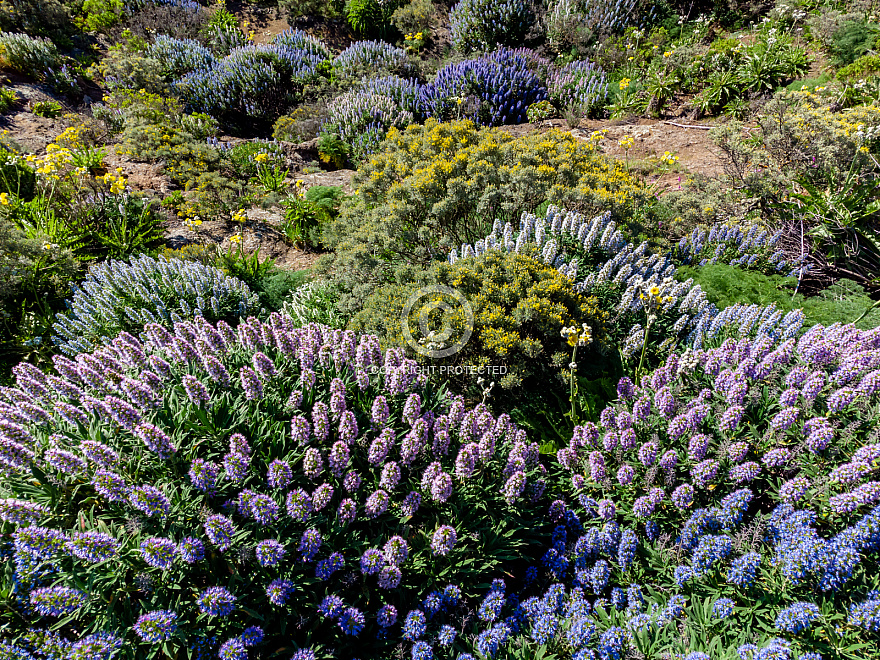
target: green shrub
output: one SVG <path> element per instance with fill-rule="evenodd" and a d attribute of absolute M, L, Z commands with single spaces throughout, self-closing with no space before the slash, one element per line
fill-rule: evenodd
<path fill-rule="evenodd" d="M 345 0 L 279 0 L 279 6 L 286 8 L 292 18 L 307 16 L 312 17 L 322 17 L 330 19 L 337 19 L 344 16 L 345 8 Z"/>
<path fill-rule="evenodd" d="M 851 323 L 871 308 L 874 302 L 866 293 L 863 287 L 849 280 L 843 279 L 814 296 L 807 297 L 795 292 L 796 278 L 768 275 L 723 264 L 715 264 L 696 268 L 684 266 L 678 269 L 676 277 L 683 281 L 691 277 L 705 291 L 709 300 L 721 308 L 739 304 L 775 305 L 784 312 L 802 308 L 806 316 L 805 326 L 810 327 L 816 324 L 831 325 L 835 323 Z M 858 328 L 867 329 L 880 326 L 880 309 L 873 309 L 858 324 Z"/>
<path fill-rule="evenodd" d="M 34 36 L 50 37 L 55 43 L 66 45 L 70 43 L 72 34 L 75 30 L 67 7 L 57 0 L 0 0 L 0 31 L 24 33 Z"/>
<path fill-rule="evenodd" d="M 420 32 L 424 34 L 432 27 L 432 18 L 434 17 L 435 7 L 432 0 L 413 0 L 407 1 L 405 0 L 393 13 L 390 19 L 391 24 L 404 34 L 410 33 L 415 34 Z"/>
<path fill-rule="evenodd" d="M 26 202 L 30 201 L 34 197 L 36 185 L 36 175 L 35 170 L 0 145 L 0 192 L 4 192 L 9 195 L 13 195 Z"/>
<path fill-rule="evenodd" d="M 850 81 L 869 77 L 880 74 L 880 55 L 874 54 L 863 55 L 851 63 L 839 69 L 836 75 L 837 79 L 846 81 Z"/>
<path fill-rule="evenodd" d="M 497 381 L 500 390 L 517 390 L 517 396 L 526 396 L 537 387 L 564 390 L 571 352 L 560 332 L 564 326 L 587 324 L 591 327 L 594 340 L 590 348 L 578 352 L 583 370 L 602 371 L 597 365 L 607 363 L 598 352 L 604 341 L 607 315 L 599 309 L 597 299 L 583 297 L 575 292 L 570 281 L 557 270 L 529 255 L 490 250 L 478 257 L 458 260 L 455 264 L 441 263 L 424 272 L 399 272 L 397 283 L 382 286 L 363 302 L 362 310 L 355 315 L 349 325 L 352 330 L 379 335 L 384 345 L 407 345 L 407 327 L 413 342 L 426 349 L 443 351 L 461 340 L 466 340 L 461 350 L 446 358 L 412 352 L 420 362 L 438 368 L 503 367 L 503 371 L 487 372 L 486 381 Z M 470 374 L 449 376 L 440 371 L 438 376 L 452 382 L 454 391 L 474 391 L 477 376 Z M 450 287 L 464 296 L 470 306 L 435 290 L 420 296 L 421 287 Z M 451 337 L 445 342 L 432 347 L 432 336 L 425 329 L 439 332 L 447 326 L 451 327 Z M 451 307 L 451 312 L 435 306 L 441 301 Z M 410 316 L 405 313 L 407 305 L 415 298 L 419 300 L 409 308 Z M 422 325 L 422 314 L 427 314 L 427 325 Z"/>
<path fill-rule="evenodd" d="M 53 101 L 39 101 L 32 104 L 31 112 L 36 116 L 55 119 L 60 116 L 62 109 L 60 103 Z"/>
<path fill-rule="evenodd" d="M 62 301 L 69 293 L 70 285 L 80 266 L 70 251 L 53 244 L 44 235 L 29 237 L 0 211 L 0 272 L 3 278 L 3 285 L 0 289 L 0 381 L 5 381 L 8 368 L 18 360 L 27 359 L 38 362 L 52 352 L 49 339 L 54 313 L 63 307 Z"/>
<path fill-rule="evenodd" d="M 498 129 L 476 129 L 470 121 L 442 124 L 430 119 L 424 126 L 411 126 L 403 131 L 390 129 L 382 151 L 360 167 L 354 181 L 355 196 L 343 206 L 339 219 L 328 224 L 322 240 L 336 252 L 328 264 L 336 273 L 331 276 L 343 292 L 341 303 L 343 311 L 355 311 L 374 286 L 388 280 L 395 267 L 406 262 L 423 268 L 437 258 L 443 259 L 450 249 L 485 236 L 496 220 L 518 222 L 522 211 L 532 211 L 547 201 L 592 215 L 607 210 L 622 216 L 645 196 L 635 177 L 628 174 L 623 163 L 603 157 L 591 143 L 575 139 L 571 134 L 555 131 L 515 138 Z"/>
<path fill-rule="evenodd" d="M 78 20 L 83 27 L 90 31 L 103 31 L 118 24 L 124 16 L 125 10 L 125 6 L 122 0 L 85 0 L 82 4 L 82 15 Z"/>
<path fill-rule="evenodd" d="M 283 155 L 279 145 L 266 141 L 252 141 L 242 142 L 227 150 L 221 152 L 224 166 L 228 168 L 231 176 L 241 178 L 250 178 L 256 176 L 261 163 L 269 165 L 283 165 Z"/>
<path fill-rule="evenodd" d="M 862 21 L 853 20 L 845 23 L 831 36 L 830 50 L 837 66 L 845 66 L 854 62 L 872 48 L 877 36 L 877 27 Z"/>
<path fill-rule="evenodd" d="M 280 311 L 293 292 L 302 286 L 309 279 L 309 272 L 305 270 L 295 271 L 288 271 L 277 269 L 264 277 L 256 289 L 259 296 L 261 305 L 269 312 Z"/>
<path fill-rule="evenodd" d="M 0 114 L 4 114 L 9 111 L 18 99 L 14 90 L 4 86 L 0 88 Z"/>
<path fill-rule="evenodd" d="M 376 0 L 348 0 L 346 7 L 346 14 L 348 22 L 354 32 L 362 35 L 381 34 L 385 32 L 389 26 L 390 19 L 397 6 L 397 0 L 387 0 L 383 2 Z"/>
<path fill-rule="evenodd" d="M 342 188 L 333 186 L 313 186 L 302 193 L 298 184 L 294 191 L 282 204 L 285 210 L 282 228 L 287 238 L 294 244 L 316 246 L 320 244 L 322 225 L 332 220 L 337 216 L 342 194 Z"/>
<path fill-rule="evenodd" d="M 168 85 L 164 77 L 163 64 L 159 60 L 146 56 L 143 52 L 122 47 L 111 47 L 108 51 L 107 55 L 90 69 L 93 74 L 101 77 L 108 89 L 143 90 L 153 94 L 164 94 L 168 92 Z"/>
<path fill-rule="evenodd" d="M 527 117 L 529 122 L 535 123 L 552 118 L 557 114 L 556 110 L 549 101 L 541 101 L 531 104 L 527 109 Z"/>

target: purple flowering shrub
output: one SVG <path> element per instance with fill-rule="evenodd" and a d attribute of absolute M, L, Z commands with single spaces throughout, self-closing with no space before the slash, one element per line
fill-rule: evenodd
<path fill-rule="evenodd" d="M 880 608 L 875 604 L 880 543 L 880 436 L 877 423 L 880 410 L 880 330 L 861 331 L 850 325 L 816 326 L 797 339 L 728 339 L 717 347 L 671 354 L 665 364 L 637 385 L 626 377 L 618 383 L 618 401 L 603 411 L 599 423 L 577 426 L 568 445 L 557 452 L 558 463 L 569 486 L 549 514 L 559 522 L 554 543 L 542 560 L 544 580 L 571 585 L 570 599 L 594 595 L 592 623 L 597 624 L 597 608 L 620 611 L 609 618 L 630 631 L 630 644 L 644 653 L 650 637 L 636 634 L 644 629 L 660 636 L 669 619 L 665 599 L 680 598 L 681 610 L 693 623 L 713 617 L 737 623 L 720 642 L 736 649 L 745 626 L 760 644 L 738 651 L 743 658 L 796 656 L 761 654 L 768 647 L 823 653 L 821 657 L 840 657 L 822 639 L 836 633 L 843 647 L 868 639 L 867 632 L 880 628 Z M 614 597 L 637 577 L 652 598 L 649 606 Z M 752 604 L 760 597 L 769 619 L 760 622 L 731 606 Z M 532 637 L 553 626 L 526 612 Z M 574 515 L 587 518 L 586 530 L 566 538 L 578 527 L 569 520 Z M 557 611 L 555 637 L 563 635 L 563 617 Z"/>
<path fill-rule="evenodd" d="M 875 644 L 880 625 L 880 582 L 877 571 L 880 546 L 880 487 L 874 479 L 880 466 L 880 329 L 864 333 L 851 325 L 813 328 L 798 339 L 730 339 L 716 347 L 670 355 L 666 363 L 637 385 L 626 377 L 619 382 L 617 402 L 602 412 L 600 422 L 576 427 L 569 446 L 557 451 L 558 466 L 550 469 L 551 484 L 560 489 L 547 514 L 555 528 L 539 562 L 491 583 L 476 611 L 479 630 L 462 640 L 472 646 L 466 657 L 536 657 L 543 648 L 573 658 L 607 659 L 624 657 L 755 660 L 845 658 Z"/>
<path fill-rule="evenodd" d="M 525 0 L 461 0 L 450 11 L 449 15 L 451 36 L 454 48 L 466 53 L 477 51 L 489 51 L 500 45 L 512 46 L 521 43 L 526 34 L 535 21 L 535 16 L 531 9 L 530 3 Z"/>
<path fill-rule="evenodd" d="M 254 122 L 273 122 L 298 99 L 303 83 L 318 76 L 318 67 L 326 59 L 324 53 L 313 43 L 286 37 L 284 32 L 271 44 L 249 44 L 235 48 L 226 56 L 202 68 L 194 70 L 175 81 L 173 88 L 191 111 L 206 113 L 227 124 L 251 127 Z"/>
<path fill-rule="evenodd" d="M 250 317 L 234 330 L 224 322 L 179 321 L 172 331 L 150 322 L 139 339 L 125 332 L 98 350 L 54 358 L 55 374 L 47 374 L 24 362 L 13 369 L 17 385 L 0 389 L 0 519 L 9 563 L 1 582 L 17 618 L 2 634 L 24 652 L 55 658 L 52 649 L 87 646 L 104 659 L 125 645 L 131 657 L 185 654 L 188 649 L 238 659 L 284 647 L 306 659 L 318 639 L 350 657 L 388 657 L 403 633 L 394 623 L 412 610 L 424 611 L 424 633 L 449 641 L 462 626 L 459 599 L 473 596 L 484 576 L 508 570 L 547 534 L 544 523 L 546 475 L 538 449 L 509 418 L 434 391 L 401 349 L 380 350 L 378 339 L 317 325 L 295 328 L 291 317 L 273 313 L 265 323 Z M 70 617 L 57 633 L 34 633 L 59 623 L 59 617 Z"/>

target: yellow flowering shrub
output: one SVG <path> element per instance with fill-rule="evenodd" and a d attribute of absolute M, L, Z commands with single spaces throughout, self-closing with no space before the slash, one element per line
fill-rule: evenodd
<path fill-rule="evenodd" d="M 425 124 L 390 130 L 381 151 L 362 164 L 354 179 L 355 197 L 343 210 L 338 220 L 327 226 L 323 242 L 337 252 L 331 264 L 344 292 L 341 304 L 357 310 L 361 300 L 398 265 L 407 263 L 424 266 L 448 253 L 450 249 L 485 236 L 496 218 L 517 225 L 522 211 L 533 211 L 546 201 L 591 215 L 607 210 L 620 217 L 647 194 L 623 163 L 602 155 L 592 142 L 578 140 L 568 133 L 556 130 L 516 138 L 497 128 L 477 128 L 469 121 L 442 123 L 429 119 Z"/>
<path fill-rule="evenodd" d="M 429 312 L 428 328 L 437 329 L 448 323 L 451 343 L 457 341 L 469 326 L 473 333 L 458 353 L 444 358 L 427 357 L 408 349 L 423 365 L 437 368 L 435 373 L 443 378 L 440 367 L 502 367 L 484 372 L 486 381 L 495 380 L 503 390 L 519 389 L 525 382 L 545 388 L 561 386 L 560 368 L 566 369 L 572 353 L 561 334 L 561 329 L 569 323 L 588 324 L 592 332 L 591 348 L 578 350 L 578 362 L 586 365 L 603 361 L 599 355 L 610 318 L 599 307 L 598 301 L 575 292 L 570 281 L 553 268 L 530 255 L 490 250 L 481 256 L 459 260 L 454 264 L 440 263 L 399 283 L 382 286 L 367 298 L 348 326 L 352 330 L 377 334 L 387 346 L 407 346 L 402 317 L 408 301 L 422 286 L 437 285 L 454 288 L 468 300 L 470 311 L 453 298 L 448 298 L 449 310 Z M 421 297 L 410 309 L 409 328 L 414 341 L 426 340 L 419 336 L 419 317 L 427 305 L 439 303 L 442 295 Z M 475 374 L 463 373 L 449 377 L 467 387 L 475 386 Z"/>

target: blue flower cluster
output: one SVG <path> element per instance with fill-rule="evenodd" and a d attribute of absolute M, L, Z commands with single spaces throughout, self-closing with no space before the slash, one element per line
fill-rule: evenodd
<path fill-rule="evenodd" d="M 337 73 L 342 76 L 355 77 L 382 72 L 397 74 L 405 73 L 408 67 L 408 57 L 406 51 L 395 47 L 384 41 L 359 41 L 353 43 L 332 60 L 332 64 Z"/>
<path fill-rule="evenodd" d="M 273 121 L 292 105 L 302 84 L 318 75 L 318 66 L 326 59 L 313 43 L 282 33 L 276 42 L 268 44 L 248 44 L 235 48 L 226 56 L 201 69 L 194 70 L 175 81 L 173 88 L 191 111 L 204 112 L 222 121 L 233 122 Z M 302 43 L 303 47 L 284 45 L 287 43 Z"/>
<path fill-rule="evenodd" d="M 148 57 L 155 59 L 162 64 L 164 74 L 170 78 L 176 80 L 189 73 L 213 67 L 216 63 L 216 59 L 213 53 L 198 41 L 187 39 L 179 39 L 164 35 L 158 35 L 148 47 L 146 53 Z"/>
<path fill-rule="evenodd" d="M 109 260 L 92 266 L 85 280 L 75 289 L 72 300 L 68 301 L 69 311 L 58 316 L 53 327 L 56 334 L 53 339 L 67 355 L 91 351 L 122 331 L 141 327 L 147 323 L 159 323 L 170 327 L 173 323 L 197 317 L 213 320 L 242 316 L 257 308 L 258 299 L 242 281 L 227 275 L 215 267 L 188 260 L 157 258 L 142 255 L 126 261 Z"/>
<path fill-rule="evenodd" d="M 673 257 L 683 263 L 701 266 L 709 264 L 723 263 L 744 268 L 759 268 L 777 272 L 783 272 L 790 276 L 795 276 L 808 266 L 803 260 L 790 264 L 784 257 L 784 252 L 778 248 L 778 242 L 782 235 L 781 229 L 773 234 L 755 224 L 745 229 L 735 224 L 718 223 L 709 229 L 695 229 L 689 234 L 681 239 L 672 252 Z"/>
<path fill-rule="evenodd" d="M 452 41 L 455 48 L 466 53 L 474 51 L 489 51 L 500 45 L 512 46 L 520 43 L 535 21 L 535 16 L 531 9 L 530 3 L 525 0 L 462 0 L 451 9 L 449 16 Z"/>
<path fill-rule="evenodd" d="M 422 110 L 425 116 L 441 119 L 456 118 L 468 118 L 480 125 L 520 124 L 527 120 L 526 111 L 530 105 L 548 98 L 547 90 L 541 78 L 532 69 L 532 64 L 522 51 L 501 49 L 478 58 L 450 64 L 439 70 L 433 83 L 425 86 L 422 92 Z"/>

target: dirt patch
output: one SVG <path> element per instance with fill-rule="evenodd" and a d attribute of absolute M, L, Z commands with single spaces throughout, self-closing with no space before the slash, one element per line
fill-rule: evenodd
<path fill-rule="evenodd" d="M 323 253 L 309 250 L 303 250 L 290 245 L 281 229 L 282 216 L 280 208 L 262 209 L 254 207 L 247 211 L 247 221 L 242 224 L 228 220 L 216 220 L 204 221 L 195 232 L 175 218 L 166 224 L 165 237 L 166 246 L 177 249 L 187 245 L 200 244 L 214 245 L 225 251 L 237 248 L 238 242 L 231 239 L 241 234 L 241 246 L 244 253 L 249 256 L 258 251 L 260 260 L 271 258 L 279 268 L 286 270 L 300 270 L 311 268 Z"/>
<path fill-rule="evenodd" d="M 557 129 L 571 132 L 576 138 L 588 140 L 594 131 L 607 131 L 603 140 L 598 142 L 604 153 L 622 160 L 639 161 L 649 161 L 663 155 L 667 151 L 679 158 L 678 166 L 683 170 L 716 178 L 725 172 L 718 150 L 708 135 L 709 131 L 704 128 L 682 128 L 660 120 L 640 118 L 631 120 L 583 120 L 577 129 L 571 129 L 564 120 L 549 120 L 534 124 L 504 126 L 500 127 L 515 137 L 520 137 L 536 131 L 543 132 L 553 129 Z M 633 145 L 627 152 L 618 142 L 627 135 L 633 138 Z M 661 176 L 660 181 L 670 180 L 677 183 L 680 174 Z M 710 126 L 684 120 L 675 120 L 677 124 Z"/>
<path fill-rule="evenodd" d="M 324 171 L 311 174 L 307 174 L 297 173 L 294 178 L 303 180 L 307 187 L 318 185 L 327 186 L 340 186 L 346 194 L 351 194 L 353 190 L 352 182 L 355 171 L 344 169 L 328 172 Z"/>

